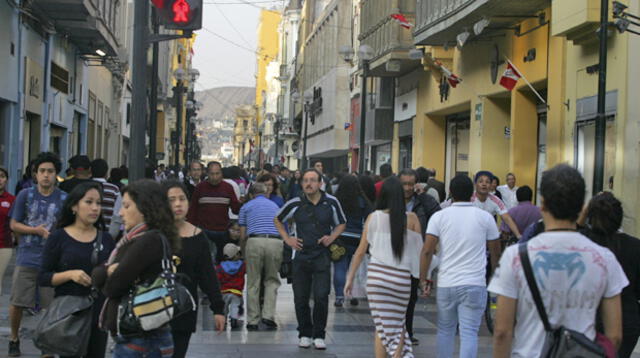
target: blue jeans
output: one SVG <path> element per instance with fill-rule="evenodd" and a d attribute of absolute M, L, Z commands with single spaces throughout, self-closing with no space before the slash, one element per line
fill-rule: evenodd
<path fill-rule="evenodd" d="M 333 283 L 336 299 L 340 298 L 344 298 L 344 287 L 346 283 L 346 276 L 348 272 L 353 255 L 355 253 L 356 247 L 349 245 L 345 245 L 346 253 L 342 258 L 338 261 L 333 262 L 334 269 L 333 276 Z"/>
<path fill-rule="evenodd" d="M 459 326 L 460 336 L 460 358 L 476 358 L 478 349 L 478 333 L 485 308 L 487 299 L 487 294 L 486 287 L 482 286 L 457 286 L 455 287 L 437 287 L 437 303 L 438 315 L 437 324 L 438 328 L 437 337 L 437 358 L 448 358 L 453 357 L 455 340 L 456 326 Z"/>
<path fill-rule="evenodd" d="M 172 358 L 174 351 L 173 339 L 171 331 L 169 328 L 162 328 L 148 333 L 141 337 L 128 338 L 124 339 L 120 338 L 114 349 L 113 358 Z"/>

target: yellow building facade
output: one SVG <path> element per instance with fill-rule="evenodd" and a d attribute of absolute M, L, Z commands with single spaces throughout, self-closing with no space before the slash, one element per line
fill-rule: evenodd
<path fill-rule="evenodd" d="M 265 104 L 265 95 L 267 91 L 267 65 L 278 58 L 279 46 L 279 38 L 278 29 L 282 16 L 279 11 L 262 9 L 261 11 L 257 33 L 258 44 L 256 54 L 257 58 L 256 75 L 256 92 L 255 101 L 257 121 L 258 127 L 263 123 L 262 110 Z"/>
<path fill-rule="evenodd" d="M 416 19 L 416 46 L 424 45 L 423 70 L 419 81 L 416 117 L 413 126 L 412 168 L 423 166 L 436 169 L 438 179 L 447 182 L 458 173 L 472 175 L 481 170 L 490 170 L 504 182 L 507 173 L 515 173 L 518 186 L 529 185 L 536 192 L 542 171 L 560 163 L 568 163 L 582 172 L 588 187 L 587 199 L 591 197 L 594 164 L 596 101 L 598 78 L 598 38 L 595 33 L 599 19 L 599 1 L 581 0 L 577 1 L 548 1 L 548 6 L 537 8 L 530 13 L 531 17 L 512 22 L 507 30 L 491 31 L 491 24 L 479 35 L 472 34 L 463 46 L 455 46 L 456 39 L 445 46 L 430 43 L 441 41 L 436 32 L 420 37 L 420 18 Z M 638 181 L 640 170 L 638 157 L 640 129 L 634 115 L 640 112 L 640 101 L 634 99 L 640 88 L 637 78 L 640 73 L 632 60 L 640 49 L 640 37 L 611 30 L 609 37 L 607 83 L 607 129 L 604 188 L 609 188 L 623 201 L 625 213 L 624 231 L 637 235 L 640 229 L 635 218 L 640 208 Z M 507 65 L 508 58 L 543 98 L 539 99 L 523 79 L 519 80 L 515 89 L 508 91 L 498 83 Z M 456 88 L 447 86 L 444 67 L 463 80 Z M 394 135 L 392 164 L 398 169 L 398 136 Z M 461 24 L 466 20 L 471 27 L 481 16 L 472 14 L 470 19 L 460 19 L 458 32 L 465 31 Z M 629 13 L 638 14 L 640 1 L 627 2 Z M 500 6 L 505 0 L 489 0 L 488 5 Z"/>

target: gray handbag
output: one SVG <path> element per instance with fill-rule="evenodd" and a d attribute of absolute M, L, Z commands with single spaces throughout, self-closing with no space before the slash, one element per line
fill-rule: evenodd
<path fill-rule="evenodd" d="M 562 326 L 556 329 L 551 327 L 532 269 L 527 248 L 527 242 L 519 243 L 519 254 L 524 273 L 537 310 L 545 328 L 546 336 L 541 355 L 542 358 L 554 358 L 558 357 L 567 358 L 588 358 L 607 357 L 604 348 L 597 343 L 581 333 Z"/>
<path fill-rule="evenodd" d="M 95 291 L 92 295 L 84 296 L 72 296 L 68 295 L 56 297 L 44 314 L 36 328 L 33 340 L 36 347 L 44 352 L 64 356 L 82 356 L 86 354 L 92 327 L 92 311 Z M 99 252 L 102 246 L 102 232 L 98 231 L 98 236 L 94 245 L 91 260 L 93 266 L 97 265 Z"/>

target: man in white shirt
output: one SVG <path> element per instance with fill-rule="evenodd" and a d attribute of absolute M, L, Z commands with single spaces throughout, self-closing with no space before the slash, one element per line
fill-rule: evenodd
<path fill-rule="evenodd" d="M 617 348 L 622 340 L 622 325 L 620 293 L 629 282 L 613 253 L 608 249 L 598 245 L 576 231 L 576 221 L 584 205 L 585 184 L 581 174 L 575 169 L 566 165 L 559 165 L 543 173 L 540 185 L 542 199 L 542 213 L 546 231 L 526 243 L 533 271 L 550 324 L 554 329 L 561 326 L 582 333 L 590 339 L 595 339 L 596 314 L 598 309 L 604 326 L 604 333 Z M 518 252 L 518 246 L 514 245 L 507 248 L 502 257 L 488 290 L 498 295 L 494 337 L 494 357 L 539 357 L 545 338 L 545 331 L 528 286 Z"/>
<path fill-rule="evenodd" d="M 466 175 L 459 175 L 451 180 L 450 187 L 453 205 L 432 215 L 426 231 L 426 240 L 421 253 L 420 281 L 423 296 L 428 296 L 431 288 L 431 282 L 427 280 L 427 272 L 437 245 L 441 248 L 439 254 L 440 262 L 438 278 L 437 301 L 438 313 L 437 358 L 453 358 L 456 329 L 459 325 L 460 339 L 460 357 L 476 357 L 478 348 L 478 333 L 487 300 L 486 282 L 487 245 L 490 251 L 493 269 L 500 253 L 499 233 L 492 215 L 474 206 L 470 201 L 474 190 L 473 182 Z"/>
<path fill-rule="evenodd" d="M 490 193 L 491 182 L 494 177 L 492 173 L 488 171 L 478 171 L 474 177 L 475 191 L 470 200 L 474 206 L 487 212 L 494 217 L 500 216 L 503 221 L 510 229 L 513 234 L 520 240 L 521 234 L 515 223 L 509 214 L 505 204 L 500 198 Z M 441 204 L 442 209 L 451 206 L 452 200 L 450 199 Z"/>
<path fill-rule="evenodd" d="M 497 187 L 497 191 L 499 191 L 502 196 L 502 199 L 508 210 L 513 208 L 518 205 L 518 202 L 516 194 L 518 187 L 514 184 L 516 184 L 516 176 L 512 173 L 508 173 L 506 177 L 506 185 L 501 185 Z"/>

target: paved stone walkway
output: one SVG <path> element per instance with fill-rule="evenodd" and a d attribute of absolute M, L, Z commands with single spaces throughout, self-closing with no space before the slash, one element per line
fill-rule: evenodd
<path fill-rule="evenodd" d="M 297 327 L 293 302 L 293 294 L 290 285 L 283 284 L 280 289 L 277 306 L 277 322 L 280 328 L 276 331 L 267 331 L 249 332 L 244 329 L 236 331 L 231 330 L 218 334 L 212 330 L 212 317 L 208 308 L 199 314 L 198 331 L 192 338 L 188 356 L 196 358 L 213 357 L 228 358 L 269 358 L 310 357 L 371 358 L 373 354 L 374 327 L 365 301 L 356 307 L 335 308 L 331 305 L 329 315 L 326 342 L 329 348 L 325 351 L 308 350 L 297 348 Z M 435 357 L 436 331 L 435 321 L 436 317 L 434 299 L 421 300 L 418 303 L 414 325 L 417 338 L 421 340 L 419 345 L 414 347 L 415 357 Z M 9 326 L 7 309 L 8 305 L 11 273 L 7 272 L 3 286 L 3 294 L 0 298 L 0 357 L 5 357 L 8 344 Z M 23 357 L 30 358 L 40 357 L 31 341 L 32 330 L 39 317 L 26 316 L 21 334 Z M 491 336 L 482 323 L 479 341 L 479 357 L 491 357 Z M 634 354 L 635 358 L 640 358 L 640 354 Z"/>

